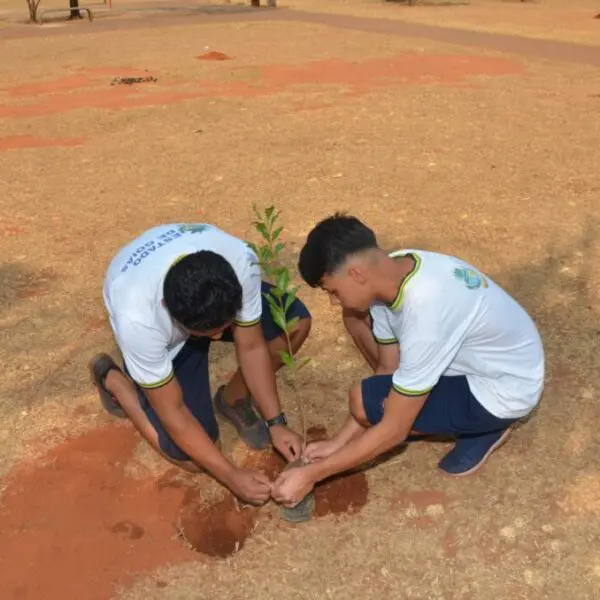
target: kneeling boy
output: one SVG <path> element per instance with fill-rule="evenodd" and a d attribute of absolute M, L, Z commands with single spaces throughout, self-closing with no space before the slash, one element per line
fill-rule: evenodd
<path fill-rule="evenodd" d="M 278 350 L 286 348 L 282 330 L 274 323 L 263 295 L 270 287 L 261 280 L 257 257 L 243 241 L 207 224 L 175 224 L 154 227 L 120 250 L 109 267 L 104 286 L 104 298 L 116 340 L 124 359 L 124 370 L 120 369 L 110 356 L 103 354 L 92 359 L 90 366 L 103 406 L 113 414 L 128 417 L 151 446 L 168 460 L 190 471 L 206 470 L 239 497 L 253 503 L 262 503 L 270 498 L 271 484 L 267 477 L 258 472 L 237 468 L 229 462 L 217 447 L 219 433 L 210 391 L 208 358 L 211 340 L 234 342 L 240 367 L 229 383 L 218 390 L 214 400 L 215 408 L 233 423 L 243 440 L 252 448 L 264 448 L 272 440 L 274 446 L 289 460 L 300 456 L 302 439 L 287 427 L 285 415 L 281 412 L 274 371 L 281 366 Z M 290 337 L 295 350 L 304 342 L 310 330 L 310 315 L 302 302 L 295 300 L 288 315 L 300 317 Z M 254 411 L 252 398 L 257 403 L 262 419 Z"/>
<path fill-rule="evenodd" d="M 273 497 L 291 507 L 300 500 L 316 482 L 369 460 L 404 441 L 411 434 L 455 436 L 456 445 L 438 464 L 449 475 L 461 476 L 475 472 L 508 437 L 512 425 L 530 413 L 540 400 L 544 379 L 544 354 L 541 339 L 533 322 L 524 309 L 492 280 L 458 258 L 419 250 L 405 250 L 388 254 L 379 248 L 374 233 L 354 217 L 337 215 L 320 222 L 309 234 L 299 259 L 300 274 L 309 285 L 326 290 L 333 304 L 341 304 L 347 330 L 375 374 L 350 390 L 350 414 L 346 424 L 334 439 L 308 445 L 304 456 L 313 464 L 284 472 L 275 483 Z"/>

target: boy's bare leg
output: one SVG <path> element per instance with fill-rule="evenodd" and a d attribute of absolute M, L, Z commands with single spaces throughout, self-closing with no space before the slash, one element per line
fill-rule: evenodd
<path fill-rule="evenodd" d="M 344 309 L 342 317 L 346 329 L 369 366 L 375 371 L 378 367 L 379 355 L 377 344 L 373 336 L 372 329 L 371 318 L 369 312 L 360 312 Z"/>
<path fill-rule="evenodd" d="M 160 447 L 157 433 L 139 403 L 138 391 L 130 379 L 120 372 L 114 369 L 108 372 L 104 382 L 104 386 L 114 397 L 138 431 L 154 450 L 171 463 L 191 473 L 202 473 L 206 472 L 192 461 L 178 461 L 171 458 L 164 453 Z"/>

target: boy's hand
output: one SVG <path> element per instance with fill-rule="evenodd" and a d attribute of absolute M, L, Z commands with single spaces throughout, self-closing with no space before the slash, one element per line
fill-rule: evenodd
<path fill-rule="evenodd" d="M 226 484 L 229 489 L 240 499 L 255 505 L 262 505 L 270 498 L 271 492 L 271 482 L 267 476 L 260 472 L 247 469 L 243 469 L 239 468 L 234 471 L 230 480 Z"/>
<path fill-rule="evenodd" d="M 325 459 L 339 449 L 340 445 L 335 439 L 331 440 L 327 440 L 309 443 L 306 447 L 303 455 L 306 460 L 310 462 L 314 462 Z"/>
<path fill-rule="evenodd" d="M 292 508 L 295 506 L 313 489 L 315 482 L 312 477 L 309 467 L 292 468 L 280 474 L 273 485 L 272 495 L 275 500 L 287 507 Z"/>
<path fill-rule="evenodd" d="M 270 428 L 270 434 L 273 445 L 284 457 L 289 463 L 300 458 L 302 454 L 303 441 L 300 435 L 299 435 L 284 425 L 276 425 Z"/>

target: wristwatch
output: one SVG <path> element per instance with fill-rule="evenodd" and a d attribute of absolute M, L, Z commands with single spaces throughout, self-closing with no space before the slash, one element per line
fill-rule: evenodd
<path fill-rule="evenodd" d="M 270 428 L 277 425 L 287 425 L 287 420 L 285 415 L 282 411 L 279 415 L 271 419 L 268 419 L 265 421 L 268 428 Z"/>

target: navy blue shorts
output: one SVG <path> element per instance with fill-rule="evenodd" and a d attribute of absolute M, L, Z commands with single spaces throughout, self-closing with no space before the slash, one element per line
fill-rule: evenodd
<path fill-rule="evenodd" d="M 210 386 L 209 369 L 209 346 L 215 341 L 208 338 L 189 338 L 173 361 L 174 374 L 182 390 L 184 403 L 214 442 L 219 438 L 219 430 L 214 410 Z M 180 461 L 190 460 L 189 456 L 178 447 L 168 434 L 142 390 L 138 385 L 140 403 L 149 420 L 157 432 L 160 448 L 170 458 Z M 262 316 L 261 323 L 265 338 L 269 342 L 280 336 L 284 332 L 273 321 L 268 301 L 263 296 Z M 287 314 L 288 318 L 298 317 L 302 319 L 311 317 L 309 311 L 300 300 L 296 299 L 292 304 Z M 233 342 L 232 329 L 227 329 L 219 341 Z M 262 290 L 265 294 L 273 286 L 263 281 Z"/>
<path fill-rule="evenodd" d="M 501 419 L 487 411 L 477 400 L 471 392 L 466 376 L 442 376 L 430 394 L 414 423 L 412 429 L 425 435 L 468 435 L 488 433 L 506 428 L 519 419 Z M 383 405 L 392 387 L 392 375 L 376 375 L 362 381 L 361 386 L 364 410 L 370 424 L 376 424 L 383 418 Z"/>

